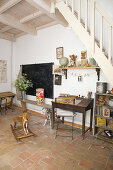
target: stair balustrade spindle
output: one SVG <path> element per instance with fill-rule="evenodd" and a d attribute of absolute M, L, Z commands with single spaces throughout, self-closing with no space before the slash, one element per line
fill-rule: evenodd
<path fill-rule="evenodd" d="M 74 4 L 75 0 L 72 0 L 72 12 L 74 15 L 74 6 L 75 2 Z"/>
<path fill-rule="evenodd" d="M 92 46 L 92 50 L 94 53 L 95 49 L 95 2 L 92 0 L 91 3 L 91 32 Z"/>
<path fill-rule="evenodd" d="M 81 0 L 78 0 L 78 19 L 80 22 L 81 14 Z"/>
<path fill-rule="evenodd" d="M 111 57 L 112 45 L 112 27 L 113 26 L 109 25 L 109 40 L 108 53 L 108 58 L 111 64 Z"/>
<path fill-rule="evenodd" d="M 86 0 L 86 4 L 85 13 L 85 28 L 87 32 L 88 22 L 88 0 Z"/>
<path fill-rule="evenodd" d="M 101 14 L 100 25 L 100 48 L 102 52 L 103 49 L 103 16 Z"/>

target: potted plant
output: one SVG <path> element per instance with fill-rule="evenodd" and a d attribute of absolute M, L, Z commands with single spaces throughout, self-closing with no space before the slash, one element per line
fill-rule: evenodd
<path fill-rule="evenodd" d="M 28 75 L 24 74 L 23 75 L 17 78 L 15 82 L 15 86 L 17 90 L 21 92 L 22 98 L 24 101 L 25 99 L 25 94 L 27 90 L 31 87 L 33 87 L 33 85 L 30 79 L 29 81 L 27 78 L 27 76 Z"/>

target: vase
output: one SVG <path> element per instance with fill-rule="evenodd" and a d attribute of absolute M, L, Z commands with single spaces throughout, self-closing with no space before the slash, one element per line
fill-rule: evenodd
<path fill-rule="evenodd" d="M 26 92 L 24 91 L 21 92 L 22 96 L 22 100 L 25 101 L 26 99 Z"/>

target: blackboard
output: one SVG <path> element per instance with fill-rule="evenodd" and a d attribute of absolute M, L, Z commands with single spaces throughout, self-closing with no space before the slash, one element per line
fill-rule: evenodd
<path fill-rule="evenodd" d="M 51 98 L 55 97 L 53 95 L 53 78 L 52 69 L 53 63 L 43 63 L 41 64 L 33 64 L 23 65 L 22 68 L 22 73 L 27 74 L 27 78 L 32 81 L 33 85 L 33 88 L 29 88 L 27 91 L 27 95 L 31 95 L 36 96 L 36 89 L 39 88 L 43 88 L 44 90 L 44 94 L 45 98 Z"/>

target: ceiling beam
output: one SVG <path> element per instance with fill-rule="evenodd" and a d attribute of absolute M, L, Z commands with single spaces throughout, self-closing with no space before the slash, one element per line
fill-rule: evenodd
<path fill-rule="evenodd" d="M 9 26 L 5 26 L 4 28 L 0 29 L 0 33 L 3 33 L 11 29 L 11 27 Z"/>
<path fill-rule="evenodd" d="M 57 20 L 58 22 L 59 20 L 59 23 L 63 25 L 65 27 L 69 26 L 68 25 L 67 21 L 65 19 L 59 11 L 58 9 L 55 9 L 55 16 Z M 53 13 L 53 15 L 54 15 L 54 14 Z"/>
<path fill-rule="evenodd" d="M 1 14 L 6 11 L 10 8 L 12 7 L 21 1 L 23 0 L 8 0 L 8 2 L 1 6 L 0 9 L 0 14 Z"/>
<path fill-rule="evenodd" d="M 7 33 L 0 33 L 0 38 L 3 39 L 8 40 L 14 42 L 16 41 L 16 37 L 15 39 L 14 35 Z"/>
<path fill-rule="evenodd" d="M 33 35 L 37 35 L 37 32 L 35 28 L 29 25 L 30 26 L 23 24 L 21 24 L 18 19 L 15 18 L 11 16 L 6 16 L 8 15 L 1 14 L 0 17 L 0 22 L 1 22 L 12 27 L 22 31 Z"/>
<path fill-rule="evenodd" d="M 46 15 L 55 21 L 56 19 L 56 21 L 64 26 L 68 26 L 68 23 L 67 22 L 61 14 L 59 18 L 59 14 L 57 17 L 58 11 L 56 15 L 56 12 L 55 15 L 50 13 L 50 12 L 43 8 L 39 5 L 38 6 L 38 2 L 37 4 L 34 0 L 24 0 L 27 2 L 32 6 L 45 13 L 46 13 Z"/>
<path fill-rule="evenodd" d="M 20 33 L 16 35 L 15 34 L 15 38 L 18 38 L 24 35 L 26 35 L 26 33 L 24 32 L 22 32 Z"/>
<path fill-rule="evenodd" d="M 25 23 L 40 16 L 44 13 L 40 11 L 39 11 L 37 12 L 36 12 L 25 17 L 20 20 L 20 23 Z"/>
<path fill-rule="evenodd" d="M 38 30 L 46 28 L 57 24 L 59 23 L 55 21 L 52 21 L 52 22 L 45 24 L 36 28 Z"/>

